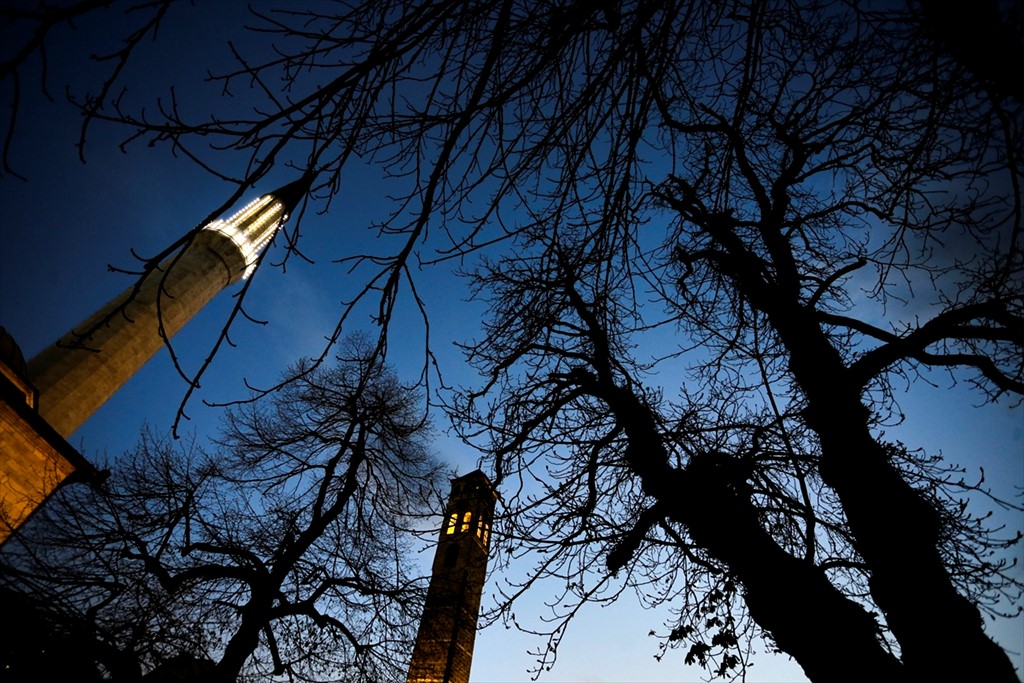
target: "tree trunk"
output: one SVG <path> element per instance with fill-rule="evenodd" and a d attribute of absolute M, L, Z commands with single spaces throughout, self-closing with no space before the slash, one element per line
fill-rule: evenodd
<path fill-rule="evenodd" d="M 729 567 L 733 576 L 743 585 L 745 601 L 755 621 L 773 636 L 780 648 L 795 658 L 812 681 L 833 681 L 839 672 L 851 680 L 899 680 L 902 676 L 900 663 L 882 645 L 874 618 L 833 586 L 819 568 L 784 551 L 760 524 L 747 482 L 725 455 L 713 454 L 693 458 L 685 470 L 672 469 L 652 412 L 628 389 L 596 381 L 587 389 L 607 403 L 628 436 L 626 459 L 642 481 L 644 491 L 664 506 L 670 518 L 686 526 L 695 543 Z"/>
<path fill-rule="evenodd" d="M 808 309 L 767 311 L 790 355 L 790 370 L 808 400 L 805 415 L 808 425 L 819 435 L 822 451 L 821 474 L 824 482 L 837 492 L 847 516 L 856 548 L 870 569 L 870 590 L 900 645 L 910 678 L 926 680 L 973 680 L 1017 682 L 1017 677 L 1006 653 L 985 634 L 979 609 L 956 591 L 939 551 L 941 522 L 937 511 L 898 473 L 884 447 L 869 433 L 870 413 L 859 398 L 862 388 L 851 381 L 850 373 Z"/>

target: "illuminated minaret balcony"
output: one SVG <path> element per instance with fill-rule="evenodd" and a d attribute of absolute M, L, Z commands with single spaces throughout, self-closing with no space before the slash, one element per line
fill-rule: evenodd
<path fill-rule="evenodd" d="M 204 231 L 213 231 L 228 237 L 236 247 L 245 265 L 241 277 L 248 277 L 255 266 L 260 252 L 272 240 L 277 228 L 288 219 L 284 202 L 271 193 L 260 197 L 249 204 L 226 221 L 216 220 L 205 227 Z"/>
<path fill-rule="evenodd" d="M 29 362 L 28 374 L 39 393 L 39 414 L 60 434 L 67 437 L 77 429 L 127 381 L 175 334 L 220 291 L 250 274 L 261 252 L 309 188 L 311 177 L 307 176 L 255 200 L 226 220 L 217 220 L 206 226 L 185 250 L 166 261 L 146 276 L 139 287 L 127 290 Z"/>

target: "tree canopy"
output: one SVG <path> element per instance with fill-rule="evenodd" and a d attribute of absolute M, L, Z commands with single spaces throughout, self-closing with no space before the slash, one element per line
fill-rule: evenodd
<path fill-rule="evenodd" d="M 123 125 L 126 148 L 145 142 L 187 156 L 237 188 L 225 207 L 275 169 L 316 174 L 310 201 L 325 212 L 365 163 L 383 171 L 379 250 L 334 254 L 362 280 L 359 295 L 341 306 L 329 347 L 363 314 L 379 326 L 375 352 L 387 356 L 399 300 L 412 299 L 424 321 L 423 382 L 431 376 L 430 316 L 416 289 L 419 268 L 458 268 L 490 311 L 476 339 L 457 340 L 482 378 L 477 385 L 439 394 L 459 435 L 476 447 L 504 497 L 494 536 L 500 559 L 529 554 L 536 568 L 502 605 L 508 615 L 520 591 L 553 576 L 565 584 L 549 637 L 555 646 L 575 610 L 614 578 L 680 611 L 664 640 L 724 677 L 743 669 L 743 638 L 761 632 L 817 681 L 836 677 L 1016 680 L 1009 658 L 984 632 L 982 612 L 1020 613 L 1020 576 L 1004 557 L 1020 533 L 990 529 L 966 501 L 983 493 L 946 458 L 886 439 L 885 428 L 900 421 L 899 388 L 941 373 L 976 387 L 978 401 L 1018 404 L 1024 386 L 1021 89 L 991 65 L 1022 46 L 1020 11 L 986 2 L 963 33 L 951 32 L 949 17 L 916 3 L 772 2 L 383 1 L 253 7 L 248 22 L 269 48 L 234 49 L 235 64 L 210 66 L 225 96 L 210 113 L 173 89 L 148 108 L 122 87 L 122 66 L 175 4 L 130 1 L 26 14 L 36 31 L 0 74 L 12 81 L 53 25 L 101 5 L 134 10 L 141 29 L 115 51 L 108 80 L 74 97 L 88 125 Z M 277 262 L 304 254 L 301 231 L 296 226 L 278 243 Z M 194 230 L 142 265 L 150 269 L 191 239 Z"/>
<path fill-rule="evenodd" d="M 375 359 L 370 344 L 348 339 L 339 351 L 339 363 L 314 369 L 305 361 L 295 366 L 283 391 L 230 412 L 216 447 L 209 451 L 195 443 L 183 446 L 145 435 L 136 450 L 113 461 L 110 479 L 100 490 L 72 486 L 42 510 L 43 516 L 5 547 L 1 586 L 27 604 L 16 612 L 51 624 L 41 645 L 8 638 L 1 656 L 10 680 L 37 680 L 42 666 L 55 666 L 34 648 L 72 650 L 83 662 L 74 677 L 96 668 L 115 681 L 153 680 L 260 681 L 282 676 L 295 680 L 385 681 L 401 679 L 421 610 L 424 589 L 409 554 L 411 533 L 436 498 L 440 469 L 427 450 L 421 399 Z"/>

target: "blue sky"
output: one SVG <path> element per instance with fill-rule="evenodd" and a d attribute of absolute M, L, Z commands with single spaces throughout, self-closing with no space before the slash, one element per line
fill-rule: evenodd
<path fill-rule="evenodd" d="M 107 264 L 130 269 L 135 265 L 130 250 L 151 255 L 181 235 L 228 197 L 234 188 L 210 177 L 186 159 L 172 156 L 164 149 L 133 145 L 126 154 L 116 149 L 116 133 L 100 125 L 93 132 L 84 166 L 77 160 L 78 117 L 62 100 L 63 82 L 86 64 L 74 36 L 62 36 L 64 49 L 51 52 L 51 101 L 41 96 L 29 78 L 22 82 L 24 102 L 10 161 L 27 182 L 8 176 L 0 178 L 0 226 L 4 247 L 0 253 L 0 319 L 29 358 L 133 282 L 129 276 L 108 272 Z M 286 269 L 263 269 L 257 274 L 248 300 L 251 315 L 271 322 L 265 328 L 241 321 L 231 336 L 238 346 L 223 353 L 186 409 L 192 419 L 182 429 L 206 436 L 216 428 L 220 410 L 203 406 L 202 401 L 223 402 L 247 395 L 244 382 L 265 387 L 299 356 L 318 354 L 335 324 L 340 301 L 352 296 L 360 275 L 331 260 L 380 244 L 370 225 L 387 199 L 383 183 L 371 168 L 351 175 L 326 216 L 312 203 L 302 223 L 304 251 L 317 259 L 313 265 L 293 258 Z M 887 436 L 944 455 L 977 473 L 982 465 L 997 494 L 1009 498 L 1024 485 L 1024 418 L 1005 403 L 974 408 L 978 398 L 940 373 L 909 386 L 900 401 L 908 418 Z M 700 681 L 703 672 L 683 666 L 684 651 L 677 651 L 656 663 L 657 641 L 647 636 L 667 615 L 641 610 L 629 592 L 614 607 L 585 609 L 564 640 L 556 668 L 541 681 Z M 144 422 L 161 432 L 169 429 L 185 387 L 163 351 L 69 440 L 95 461 L 132 447 Z M 463 284 L 443 268 L 417 274 L 431 315 L 431 341 L 448 383 L 476 383 L 452 343 L 476 336 L 483 311 L 479 304 L 467 302 Z M 168 27 L 145 63 L 144 81 L 155 86 L 171 79 L 184 83 L 202 76 L 214 40 L 239 31 L 240 24 L 188 21 Z M 534 660 L 527 652 L 544 642 L 503 628 L 500 622 L 478 635 L 473 681 L 525 681 Z M 221 294 L 174 341 L 188 368 L 196 368 L 208 352 L 238 288 Z M 422 367 L 423 326 L 406 298 L 399 312 L 393 337 L 409 346 L 390 358 L 401 376 L 414 378 Z M 784 656 L 758 658 L 747 681 L 800 681 L 799 669 Z M 440 455 L 462 474 L 476 467 L 475 453 L 445 436 L 441 430 L 435 447 Z M 1017 652 L 1014 659 L 1020 672 L 1024 626 L 1019 621 L 995 623 L 993 633 Z M 535 592 L 515 612 L 538 617 L 549 595 Z M 263 191 L 295 178 L 284 170 L 273 172 Z M 997 513 L 1011 528 L 1024 526 L 1019 513 Z M 365 309 L 352 327 L 368 326 Z M 103 24 L 82 22 L 87 30 Z"/>

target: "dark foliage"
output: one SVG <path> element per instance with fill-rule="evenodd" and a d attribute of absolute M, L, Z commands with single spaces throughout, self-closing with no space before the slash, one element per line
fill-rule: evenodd
<path fill-rule="evenodd" d="M 314 369 L 299 363 L 284 391 L 230 413 L 218 447 L 209 453 L 194 445 L 188 449 L 145 437 L 136 451 L 119 458 L 103 491 L 70 486 L 4 548 L 3 584 L 8 591 L 36 596 L 35 620 L 52 622 L 51 643 L 69 645 L 75 662 L 88 661 L 113 679 L 236 681 L 286 675 L 295 680 L 383 681 L 401 678 L 421 608 L 423 587 L 406 565 L 408 531 L 426 510 L 440 472 L 424 448 L 427 431 L 417 395 L 372 359 L 372 346 L 347 343 L 336 367 Z M 48 657 L 32 657 L 37 666 Z"/>

